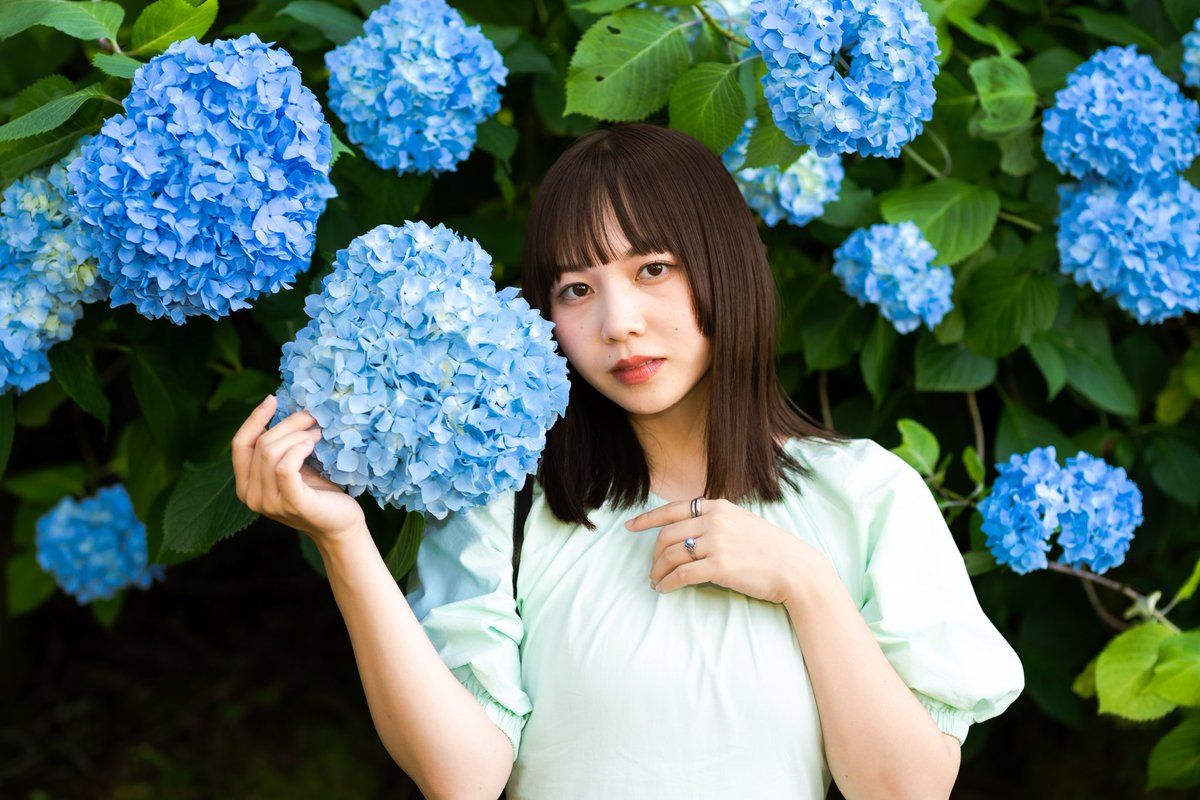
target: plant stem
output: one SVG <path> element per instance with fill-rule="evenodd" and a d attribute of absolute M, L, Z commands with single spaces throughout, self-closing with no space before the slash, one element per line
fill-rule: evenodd
<path fill-rule="evenodd" d="M 903 147 L 903 152 L 936 180 L 940 180 L 947 177 L 937 170 L 922 157 L 910 146 L 907 145 Z"/>
<path fill-rule="evenodd" d="M 967 402 L 973 425 L 976 451 L 981 463 L 985 463 L 985 438 L 983 425 L 976 397 L 974 390 L 966 392 Z"/>
<path fill-rule="evenodd" d="M 1001 210 L 998 214 L 999 218 L 1018 226 L 1023 227 L 1034 232 L 1039 232 L 1043 230 L 1042 226 L 1016 215 Z"/>
<path fill-rule="evenodd" d="M 931 140 L 941 153 L 944 160 L 945 165 L 942 171 L 942 177 L 947 177 L 951 173 L 953 164 L 951 154 L 946 146 L 936 134 L 932 130 L 928 130 L 925 134 Z"/>
<path fill-rule="evenodd" d="M 823 370 L 819 371 L 818 384 L 819 398 L 823 424 L 827 430 L 833 430 L 832 415 L 828 392 L 827 379 L 827 370 Z"/>
<path fill-rule="evenodd" d="M 699 12 L 704 20 L 721 36 L 731 42 L 745 48 L 750 47 L 751 43 L 747 40 L 742 38 L 725 28 L 719 23 L 700 5 L 697 5 L 692 7 Z"/>
<path fill-rule="evenodd" d="M 1126 584 L 1121 583 L 1086 570 L 1077 569 L 1065 564 L 1050 561 L 1048 568 L 1055 571 L 1076 576 L 1081 579 L 1097 583 L 1122 594 L 1136 601 L 1145 601 L 1146 597 Z M 1153 608 L 1149 614 L 1155 619 L 1176 633 L 1181 633 L 1180 629 L 1166 618 L 1162 611 Z"/>

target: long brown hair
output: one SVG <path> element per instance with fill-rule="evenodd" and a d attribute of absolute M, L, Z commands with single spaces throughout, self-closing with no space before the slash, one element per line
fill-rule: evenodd
<path fill-rule="evenodd" d="M 590 132 L 571 145 L 550 168 L 535 195 L 527 225 L 522 265 L 524 297 L 549 319 L 551 291 L 567 265 L 604 265 L 626 254 L 611 252 L 604 219 L 615 219 L 635 255 L 669 251 L 679 259 L 689 284 L 698 327 L 712 344 L 711 390 L 706 430 L 707 462 L 705 496 L 770 501 L 782 498 L 781 482 L 799 490 L 797 480 L 808 471 L 779 445 L 780 438 L 811 437 L 839 440 L 797 408 L 780 388 L 775 367 L 777 291 L 753 217 L 728 171 L 704 145 L 682 132 L 647 124 L 630 124 Z M 566 415 L 549 432 L 538 476 L 551 511 L 560 519 L 594 528 L 587 513 L 611 500 L 619 508 L 646 501 L 651 482 L 645 456 L 624 410 L 598 392 L 571 368 L 569 405 Z"/>

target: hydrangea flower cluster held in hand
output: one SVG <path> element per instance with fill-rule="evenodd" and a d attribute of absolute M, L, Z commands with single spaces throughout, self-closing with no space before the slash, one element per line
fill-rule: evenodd
<path fill-rule="evenodd" d="M 807 144 L 823 156 L 849 152 L 893 158 L 922 131 L 924 122 L 932 119 L 938 50 L 935 31 L 918 0 L 753 0 L 745 32 L 770 68 L 761 81 L 776 124 L 794 142 Z"/>
<path fill-rule="evenodd" d="M 300 409 L 312 413 L 323 434 L 313 453 L 324 474 L 356 496 L 367 490 L 380 502 L 445 517 L 447 513 L 486 503 L 500 493 L 517 489 L 535 469 L 549 428 L 566 409 L 568 390 L 566 360 L 556 353 L 549 324 L 510 288 L 497 292 L 491 277 L 491 258 L 475 241 L 462 239 L 445 227 L 408 221 L 401 227 L 382 225 L 357 238 L 338 255 L 334 271 L 324 279 L 321 293 L 307 297 L 305 311 L 313 319 L 283 351 L 277 420 Z"/>
<path fill-rule="evenodd" d="M 1059 562 L 1078 568 L 1085 565 L 1098 574 L 1123 563 L 1136 529 L 1143 521 L 1142 496 L 1136 484 L 1128 478 L 1123 468 L 1109 466 L 1104 460 L 1081 451 L 1060 468 L 1054 447 L 1039 447 L 1025 454 L 1014 454 L 1007 463 L 996 464 L 999 474 L 988 497 L 979 506 L 988 547 L 999 562 L 1022 574 L 1047 567 L 1052 535 L 1058 530 L 1058 543 L 1063 549 Z"/>
<path fill-rule="evenodd" d="M 132 304 L 147 318 L 167 317 L 181 325 L 189 315 L 205 314 L 215 319 L 247 306 L 255 297 L 287 288 L 298 273 L 309 267 L 317 219 L 334 191 L 328 177 L 331 160 L 331 135 L 315 96 L 304 86 L 290 56 L 250 35 L 201 45 L 193 38 L 178 42 L 137 71 L 122 114 L 110 118 L 69 169 L 79 217 L 96 229 L 100 274 L 112 283 L 112 306 Z"/>
<path fill-rule="evenodd" d="M 147 589 L 154 579 L 163 579 L 164 571 L 160 565 L 148 566 L 146 531 L 142 522 L 135 516 L 130 497 L 123 485 L 113 485 L 99 490 L 95 495 L 79 501 L 67 496 L 36 522 L 36 558 L 42 569 L 53 575 L 59 586 L 82 604 L 112 597 L 118 590 L 132 586 Z"/>
<path fill-rule="evenodd" d="M 70 192 L 65 164 L 74 158 L 74 153 L 61 162 L 26 175 L 5 189 L 0 207 L 0 394 L 15 388 L 20 393 L 49 380 L 50 368 L 47 353 L 54 344 L 69 339 L 83 312 L 82 303 L 100 301 L 107 293 L 107 285 L 99 279 L 91 253 L 95 244 L 73 213 L 68 199 Z"/>
<path fill-rule="evenodd" d="M 330 72 L 329 105 L 345 124 L 348 136 L 378 166 L 400 172 L 437 173 L 454 170 L 475 147 L 477 126 L 500 108 L 499 86 L 504 85 L 508 72 L 498 51 L 477 26 L 467 26 L 459 13 L 442 0 L 394 0 L 371 13 L 361 35 L 326 54 L 326 62 Z"/>
<path fill-rule="evenodd" d="M 953 274 L 947 266 L 933 264 L 937 253 L 913 222 L 905 221 L 894 225 L 881 224 L 854 231 L 834 253 L 833 272 L 841 281 L 847 293 L 859 300 L 860 304 L 873 303 L 878 305 L 882 314 L 901 333 L 912 332 L 923 322 L 932 330 L 952 308 Z"/>
<path fill-rule="evenodd" d="M 1055 107 L 1045 112 L 1043 149 L 1051 163 L 1082 181 L 1060 187 L 1058 246 L 1062 271 L 1110 298 L 1145 325 L 1200 310 L 1200 237 L 1197 232 L 1198 192 L 1180 176 L 1200 151 L 1200 106 L 1183 96 L 1178 86 L 1160 72 L 1150 59 L 1132 47 L 1112 47 L 1099 52 L 1069 75 L 1067 87 L 1057 93 Z"/>
<path fill-rule="evenodd" d="M 825 204 L 838 199 L 844 175 L 840 157 L 836 155 L 823 157 L 810 149 L 785 169 L 774 166 L 760 168 L 740 169 L 740 165 L 745 161 L 748 143 L 757 121 L 752 117 L 746 122 L 738 139 L 721 157 L 726 167 L 730 170 L 748 205 L 760 213 L 765 223 L 772 227 L 786 219 L 791 225 L 802 226 L 821 215 Z"/>

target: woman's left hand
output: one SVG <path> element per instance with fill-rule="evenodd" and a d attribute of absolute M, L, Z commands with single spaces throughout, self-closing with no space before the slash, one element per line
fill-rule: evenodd
<path fill-rule="evenodd" d="M 796 584 L 820 564 L 813 559 L 827 559 L 814 547 L 756 515 L 724 499 L 701 499 L 698 517 L 691 516 L 691 501 L 671 502 L 626 521 L 626 528 L 635 531 L 659 528 L 649 577 L 652 585 L 660 593 L 673 591 L 684 586 L 710 582 L 768 602 L 785 603 L 792 599 Z M 690 536 L 695 539 L 694 554 L 687 551 L 684 543 Z"/>

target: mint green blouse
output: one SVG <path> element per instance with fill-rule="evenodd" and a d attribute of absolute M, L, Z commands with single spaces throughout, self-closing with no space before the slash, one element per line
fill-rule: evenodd
<path fill-rule="evenodd" d="M 709 583 L 659 595 L 647 581 L 657 530 L 629 532 L 623 521 L 667 501 L 652 495 L 643 508 L 617 510 L 605 505 L 590 515 L 598 530 L 560 523 L 536 488 L 525 534 L 515 602 L 511 567 L 514 494 L 506 494 L 488 505 L 428 523 L 407 598 L 443 660 L 513 743 L 515 761 L 507 792 L 513 800 L 736 797 L 825 798 L 830 782 L 818 712 L 803 657 L 786 609 Z M 957 547 L 927 486 L 909 465 L 869 439 L 837 444 L 793 439 L 787 446 L 813 473 L 778 503 L 744 503 L 747 509 L 814 546 L 829 558 L 891 665 L 943 731 L 963 741 L 971 724 L 997 716 L 1017 698 L 1025 683 L 1020 661 L 980 608 Z"/>

